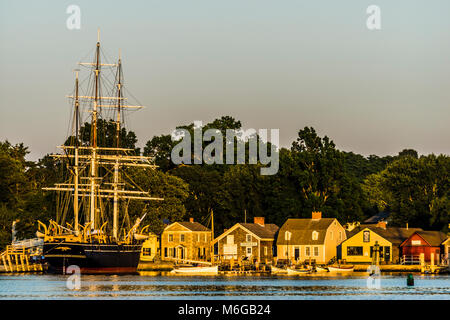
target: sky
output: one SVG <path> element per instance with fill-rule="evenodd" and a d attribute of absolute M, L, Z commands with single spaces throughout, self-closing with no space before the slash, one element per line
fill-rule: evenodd
<path fill-rule="evenodd" d="M 67 136 L 71 111 L 66 95 L 71 93 L 74 83 L 74 69 L 79 61 L 93 51 L 100 27 L 102 48 L 115 60 L 121 48 L 126 87 L 146 108 L 128 116 L 128 128 L 136 133 L 141 147 L 155 135 L 168 134 L 178 125 L 202 121 L 206 123 L 227 114 L 241 121 L 245 129 L 280 129 L 280 146 L 289 147 L 297 137 L 299 129 L 312 125 L 321 136 L 328 135 L 340 149 L 366 155 L 394 155 L 406 148 L 413 148 L 421 154 L 450 154 L 450 1 L 404 1 L 358 0 L 336 1 L 199 0 L 123 1 L 42 1 L 0 0 L 0 141 L 23 142 L 30 149 L 29 160 L 36 160 L 48 153 L 56 152 Z M 371 4 L 380 7 L 381 30 L 369 30 L 365 24 L 370 15 L 366 11 Z M 81 10 L 80 29 L 68 29 L 66 23 L 70 15 L 65 11 L 69 5 L 77 5 Z"/>

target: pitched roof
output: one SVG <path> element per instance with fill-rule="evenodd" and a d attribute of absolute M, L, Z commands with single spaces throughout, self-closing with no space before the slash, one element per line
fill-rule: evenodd
<path fill-rule="evenodd" d="M 347 232 L 347 239 L 348 239 L 358 233 L 363 229 L 367 228 L 371 230 L 390 242 L 394 245 L 399 245 L 417 231 L 423 231 L 419 228 L 407 228 L 391 227 L 387 227 L 386 229 L 374 226 L 369 224 L 370 225 L 361 225 L 349 232 Z"/>
<path fill-rule="evenodd" d="M 279 229 L 278 225 L 272 224 L 266 224 L 263 226 L 259 224 L 253 223 L 238 223 L 248 230 L 260 238 L 265 239 L 274 239 L 276 233 Z"/>
<path fill-rule="evenodd" d="M 326 231 L 333 222 L 338 220 L 334 218 L 323 218 L 321 219 L 289 219 L 284 223 L 279 232 L 277 242 L 278 245 L 287 245 L 285 244 L 294 245 L 321 244 L 325 242 Z M 288 231 L 292 233 L 290 240 L 288 242 L 285 238 L 285 232 Z M 312 235 L 313 231 L 318 231 L 318 240 L 312 240 Z"/>
<path fill-rule="evenodd" d="M 211 231 L 210 229 L 197 222 L 178 222 L 179 224 L 188 229 L 192 231 Z"/>
<path fill-rule="evenodd" d="M 372 216 L 364 221 L 364 223 L 369 224 L 375 223 L 373 224 L 375 224 L 379 222 L 379 221 L 383 221 L 387 220 L 390 216 L 390 213 L 386 212 L 381 212 L 377 214 Z"/>
<path fill-rule="evenodd" d="M 447 239 L 447 235 L 445 233 L 438 231 L 417 231 L 416 233 L 424 239 L 431 246 L 435 246 L 435 247 L 439 246 Z"/>
<path fill-rule="evenodd" d="M 252 233 L 257 237 L 261 239 L 275 239 L 277 233 L 279 229 L 278 225 L 272 224 L 266 224 L 263 226 L 259 224 L 251 223 L 236 223 L 234 226 L 224 232 L 215 239 L 214 243 L 222 239 L 228 234 L 238 228 L 245 229 Z"/>

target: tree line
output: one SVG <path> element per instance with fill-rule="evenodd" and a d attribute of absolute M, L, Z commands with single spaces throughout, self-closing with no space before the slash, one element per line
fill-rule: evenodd
<path fill-rule="evenodd" d="M 134 132 L 122 129 L 120 133 L 120 147 L 132 149 L 137 154 L 154 157 L 158 170 L 134 168 L 128 169 L 127 173 L 140 187 L 165 200 L 147 203 L 131 202 L 128 211 L 132 220 L 147 211 L 146 222 L 151 225 L 150 229 L 157 234 L 161 233 L 167 221 L 180 221 L 193 217 L 196 221 L 206 224 L 213 210 L 216 235 L 238 222 L 252 221 L 254 216 L 263 216 L 268 223 L 274 223 L 280 226 L 289 218 L 309 218 L 312 211 L 322 211 L 325 217 L 335 217 L 342 223 L 361 221 L 382 211 L 390 213 L 391 225 L 417 227 L 448 232 L 450 207 L 450 157 L 446 155 L 419 155 L 414 149 L 401 150 L 396 156 L 365 156 L 340 150 L 328 136 L 320 137 L 311 126 L 299 130 L 297 138 L 289 148 L 279 148 L 279 170 L 276 175 L 260 175 L 261 164 L 215 164 L 175 165 L 170 161 L 171 152 L 177 141 L 172 141 L 171 133 L 155 136 L 146 143 L 142 152 L 136 145 L 138 140 Z M 59 209 L 57 194 L 40 189 L 61 181 L 67 168 L 61 159 L 55 159 L 47 155 L 37 161 L 26 161 L 28 148 L 21 143 L 13 145 L 6 141 L 0 143 L 0 248 L 11 242 L 12 223 L 16 220 L 17 238 L 34 237 L 38 220 L 45 222 L 54 218 Z M 99 146 L 114 146 L 115 124 L 111 121 L 99 120 Z M 224 135 L 226 129 L 242 129 L 241 122 L 229 116 L 224 116 L 205 125 L 202 130 L 213 128 L 223 131 Z M 86 123 L 81 127 L 79 144 L 89 144 L 90 124 Z M 178 126 L 193 133 L 194 123 Z M 74 137 L 69 137 L 65 144 L 74 144 Z"/>

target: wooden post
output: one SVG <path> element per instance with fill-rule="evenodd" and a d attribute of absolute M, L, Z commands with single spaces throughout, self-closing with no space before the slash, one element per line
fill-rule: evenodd
<path fill-rule="evenodd" d="M 8 272 L 8 269 L 6 261 L 5 255 L 2 255 L 2 259 L 4 267 L 5 267 L 5 271 Z"/>
<path fill-rule="evenodd" d="M 425 269 L 425 264 L 424 253 L 421 253 L 420 256 L 421 272 L 424 273 Z"/>
<path fill-rule="evenodd" d="M 10 254 L 8 252 L 7 257 L 8 263 L 10 268 L 10 272 L 14 271 L 13 270 L 13 267 Z"/>
<path fill-rule="evenodd" d="M 28 257 L 28 255 L 25 255 L 25 259 L 27 270 L 28 271 L 30 271 L 30 267 Z"/>
<path fill-rule="evenodd" d="M 434 253 L 431 253 L 430 257 L 430 261 L 431 265 L 430 268 L 432 273 L 434 273 L 435 269 L 435 257 Z"/>

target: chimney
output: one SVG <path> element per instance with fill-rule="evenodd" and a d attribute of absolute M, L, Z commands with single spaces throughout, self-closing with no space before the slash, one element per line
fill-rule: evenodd
<path fill-rule="evenodd" d="M 194 222 L 194 218 L 190 217 L 192 218 L 189 218 L 189 222 L 192 223 Z"/>
<path fill-rule="evenodd" d="M 313 211 L 312 214 L 312 219 L 319 220 L 322 218 L 322 212 L 318 211 Z"/>
<path fill-rule="evenodd" d="M 376 227 L 382 228 L 382 229 L 386 230 L 387 223 L 384 221 L 379 221 L 376 225 Z"/>
<path fill-rule="evenodd" d="M 258 225 L 264 226 L 265 220 L 265 218 L 263 217 L 254 217 L 254 223 L 256 224 L 260 224 Z"/>

